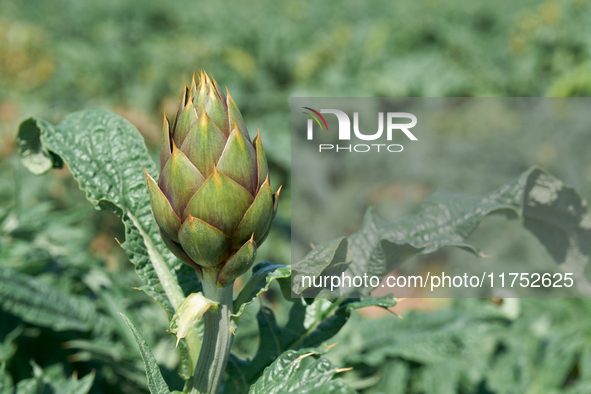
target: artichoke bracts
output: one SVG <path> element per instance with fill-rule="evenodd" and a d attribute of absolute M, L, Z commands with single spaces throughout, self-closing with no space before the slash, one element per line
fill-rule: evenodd
<path fill-rule="evenodd" d="M 276 210 L 279 191 L 273 194 L 269 182 L 267 162 L 259 132 L 252 143 L 240 112 L 228 92 L 225 96 L 213 78 L 200 71 L 197 84 L 193 78 L 190 87 L 185 87 L 172 128 L 164 115 L 163 138 L 161 153 L 161 167 L 158 183 L 147 173 L 149 193 L 154 215 L 164 241 L 177 257 L 194 268 L 201 274 L 203 269 L 214 269 L 217 273 L 217 286 L 225 286 L 249 269 L 253 262 L 257 248 L 267 236 Z"/>

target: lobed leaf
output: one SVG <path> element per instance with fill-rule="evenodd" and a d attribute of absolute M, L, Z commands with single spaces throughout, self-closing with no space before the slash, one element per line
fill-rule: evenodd
<path fill-rule="evenodd" d="M 131 124 L 118 115 L 105 109 L 90 109 L 69 114 L 56 127 L 41 119 L 31 118 L 21 123 L 17 137 L 17 146 L 20 159 L 24 166 L 35 174 L 42 174 L 53 168 L 60 167 L 64 161 L 81 188 L 85 191 L 88 199 L 96 209 L 106 209 L 118 215 L 124 223 L 126 239 L 122 246 L 136 267 L 136 271 L 144 283 L 143 290 L 165 308 L 171 317 L 175 308 L 183 301 L 184 295 L 178 284 L 186 276 L 195 276 L 194 271 L 177 260 L 164 245 L 151 211 L 144 170 L 154 174 L 159 171 L 149 156 L 143 138 Z"/>
<path fill-rule="evenodd" d="M 352 310 L 374 305 L 389 305 L 394 302 L 390 299 L 385 300 L 377 298 L 363 300 L 353 299 L 342 299 L 332 302 L 326 299 L 318 299 L 308 306 L 301 298 L 291 308 L 288 321 L 284 327 L 279 326 L 272 311 L 266 307 L 262 307 L 257 315 L 260 341 L 256 356 L 251 360 L 243 360 L 231 354 L 228 366 L 228 376 L 224 388 L 224 394 L 245 392 L 261 375 L 266 367 L 288 350 L 295 350 L 316 347 L 336 335 L 348 320 Z"/>
<path fill-rule="evenodd" d="M 151 394 L 170 394 L 170 390 L 163 377 L 157 362 L 149 346 L 139 331 L 135 326 L 125 315 L 121 314 L 132 333 L 138 345 L 145 366 L 149 389 Z"/>
<path fill-rule="evenodd" d="M 524 226 L 540 240 L 558 264 L 566 263 L 574 271 L 582 272 L 591 257 L 591 218 L 586 209 L 586 203 L 575 190 L 567 186 L 540 168 L 532 167 L 510 182 L 480 198 L 450 192 L 436 191 L 426 198 L 417 214 L 410 215 L 398 220 L 385 222 L 378 218 L 370 208 L 366 213 L 361 228 L 347 238 L 349 251 L 352 257 L 351 262 L 344 267 L 345 276 L 377 276 L 381 278 L 414 255 L 432 253 L 446 246 L 456 246 L 483 258 L 482 251 L 465 241 L 487 215 L 498 214 L 521 218 Z M 293 267 L 296 272 L 314 277 L 321 275 L 334 275 L 335 254 L 342 241 L 337 240 L 322 245 L 323 249 L 319 252 L 315 249 Z M 317 297 L 321 289 L 303 289 L 295 274 L 291 290 L 307 297 Z M 350 289 L 341 286 L 339 295 L 369 296 L 373 287 Z M 336 295 L 324 290 L 319 295 Z"/>
<path fill-rule="evenodd" d="M 145 171 L 155 175 L 159 170 L 149 156 L 143 138 L 134 126 L 120 116 L 106 109 L 90 109 L 69 114 L 56 127 L 38 118 L 30 118 L 21 123 L 17 137 L 17 148 L 22 164 L 35 174 L 41 174 L 52 168 L 60 167 L 64 161 L 79 185 L 95 208 L 108 210 L 119 216 L 125 227 L 125 242 L 121 245 L 129 257 L 143 283 L 141 290 L 160 304 L 171 318 L 186 295 L 201 290 L 195 271 L 177 259 L 164 244 L 152 213 L 146 182 Z M 198 354 L 187 355 L 186 346 L 180 346 L 184 364 L 192 368 Z M 197 333 L 191 333 L 185 339 L 193 344 L 192 351 L 197 352 L 200 346 Z"/>

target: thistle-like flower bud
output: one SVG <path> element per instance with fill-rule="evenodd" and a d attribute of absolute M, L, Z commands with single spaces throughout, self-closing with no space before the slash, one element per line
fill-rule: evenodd
<path fill-rule="evenodd" d="M 252 142 L 238 108 L 228 92 L 226 97 L 212 77 L 200 71 L 198 82 L 193 78 L 190 87 L 185 87 L 172 128 L 164 116 L 163 141 L 161 151 L 161 167 L 158 183 L 147 173 L 149 193 L 154 215 L 164 241 L 177 257 L 201 273 L 203 268 L 218 270 L 217 285 L 225 286 L 248 270 L 253 263 L 257 248 L 266 238 L 277 208 L 277 200 L 280 189 L 273 195 L 269 182 L 267 162 L 259 132 Z"/>

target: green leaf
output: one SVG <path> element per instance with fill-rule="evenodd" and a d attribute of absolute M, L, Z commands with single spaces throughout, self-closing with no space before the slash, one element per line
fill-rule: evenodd
<path fill-rule="evenodd" d="M 233 304 L 234 311 L 233 318 L 237 318 L 241 316 L 245 307 L 253 302 L 259 295 L 268 290 L 273 280 L 284 278 L 289 278 L 291 274 L 291 270 L 289 266 L 279 265 L 268 262 L 262 262 L 255 265 L 253 268 L 251 277 L 239 294 Z"/>
<path fill-rule="evenodd" d="M 20 325 L 6 335 L 3 342 L 0 342 L 0 363 L 10 360 L 13 357 L 17 350 L 17 346 L 14 342 L 17 337 L 23 332 L 24 328 L 22 325 Z"/>
<path fill-rule="evenodd" d="M 122 360 L 129 356 L 129 352 L 122 342 L 115 342 L 104 340 L 94 340 L 76 339 L 63 343 L 63 347 L 67 349 L 75 349 L 90 353 L 97 357 L 101 357 L 117 362 Z"/>
<path fill-rule="evenodd" d="M 302 294 L 308 287 L 303 287 L 302 278 L 304 276 L 317 277 L 321 275 L 339 275 L 345 271 L 351 260 L 348 254 L 348 240 L 344 237 L 335 240 L 323 243 L 318 245 L 300 261 L 295 265 L 292 266 L 292 291 L 296 294 Z M 306 293 L 306 297 L 312 297 L 316 296 L 316 289 L 312 289 Z"/>
<path fill-rule="evenodd" d="M 224 394 L 244 392 L 262 374 L 263 370 L 288 349 L 295 350 L 316 347 L 336 335 L 348 320 L 352 309 L 378 304 L 387 305 L 393 301 L 373 298 L 362 301 L 353 298 L 351 299 L 342 299 L 332 302 L 327 299 L 318 299 L 308 306 L 301 298 L 291 308 L 288 321 L 284 327 L 279 326 L 272 311 L 268 308 L 262 307 L 257 315 L 260 342 L 256 355 L 252 360 L 243 360 L 231 355 L 228 366 L 228 379 L 225 384 Z M 349 308 L 352 303 L 353 307 Z"/>
<path fill-rule="evenodd" d="M 331 361 L 338 365 L 356 367 L 352 373 L 361 379 L 373 371 L 380 370 L 372 376 L 381 378 L 362 387 L 369 392 L 400 393 L 437 393 L 478 392 L 481 386 L 494 393 L 530 392 L 551 393 L 587 393 L 591 379 L 591 348 L 587 329 L 590 321 L 591 299 L 504 299 L 500 307 L 485 299 L 458 299 L 448 308 L 432 312 L 407 312 L 403 320 L 389 316 L 369 320 L 355 314 L 335 339 L 340 342 L 331 352 Z M 521 313 L 517 319 L 504 307 L 514 301 L 521 303 Z M 357 388 L 361 388 L 360 379 L 353 379 Z"/>
<path fill-rule="evenodd" d="M 255 356 L 252 360 L 243 360 L 231 355 L 228 365 L 228 374 L 229 378 L 224 387 L 224 394 L 245 392 L 247 388 L 255 382 L 258 377 L 262 374 L 263 370 L 292 345 L 298 349 L 306 336 L 307 331 L 304 322 L 307 307 L 301 300 L 292 306 L 288 322 L 285 327 L 279 327 L 276 322 L 275 317 L 272 311 L 266 307 L 262 307 L 257 315 L 257 320 L 259 328 L 259 347 Z"/>
<path fill-rule="evenodd" d="M 144 283 L 143 289 L 166 309 L 171 317 L 174 307 L 180 305 L 185 296 L 174 277 L 195 275 L 194 271 L 176 259 L 164 245 L 151 212 L 144 171 L 144 167 L 151 174 L 157 173 L 157 168 L 149 156 L 143 139 L 135 127 L 118 115 L 105 109 L 90 109 L 67 115 L 60 124 L 54 126 L 41 119 L 31 118 L 21 123 L 17 137 L 18 151 L 22 164 L 34 174 L 41 174 L 56 166 L 57 158 L 66 162 L 71 173 L 96 209 L 105 209 L 113 212 L 121 218 L 125 226 L 126 241 L 122 246 L 136 267 L 136 271 Z"/>
<path fill-rule="evenodd" d="M 141 289 L 163 307 L 170 319 L 187 294 L 198 291 L 200 287 L 194 270 L 177 259 L 164 244 L 151 210 L 144 169 L 153 175 L 158 172 L 158 168 L 150 158 L 142 136 L 133 125 L 115 113 L 104 109 L 90 109 L 67 115 L 60 124 L 54 126 L 41 119 L 31 118 L 21 124 L 17 138 L 21 162 L 33 173 L 40 174 L 56 166 L 58 161 L 64 160 L 79 185 L 95 208 L 111 211 L 121 218 L 125 227 L 125 241 L 122 246 L 135 266 L 143 285 Z M 191 333 L 184 339 L 191 344 L 191 356 L 182 351 L 183 357 L 190 357 L 193 365 L 201 345 L 196 333 Z M 41 157 L 55 158 L 53 166 L 47 165 Z"/>
<path fill-rule="evenodd" d="M 374 306 L 378 306 L 387 309 L 396 305 L 397 304 L 397 300 L 391 293 L 385 297 L 381 298 L 377 298 L 373 297 L 361 299 L 360 301 L 352 302 L 347 305 L 347 311 L 351 312 L 351 311 L 367 307 Z"/>
<path fill-rule="evenodd" d="M 6 372 L 6 367 L 5 362 L 1 362 L 3 363 L 0 363 L 0 394 L 12 394 L 13 392 L 13 385 L 11 376 Z"/>
<path fill-rule="evenodd" d="M 356 328 L 347 330 L 348 337 L 341 337 L 339 347 L 344 346 L 348 355 L 344 358 L 348 364 L 353 365 L 360 363 L 375 367 L 381 366 L 386 360 L 398 358 L 426 364 L 443 363 L 463 357 L 468 350 L 478 349 L 484 339 L 502 332 L 509 322 L 500 309 L 489 305 L 469 313 L 459 308 L 444 310 L 429 314 L 417 312 L 408 313 L 403 319 L 389 316 L 372 320 L 370 324 L 361 324 L 361 318 L 356 317 L 351 328 Z"/>
<path fill-rule="evenodd" d="M 342 394 L 349 394 L 356 392 L 340 380 L 332 380 L 339 369 L 324 357 L 314 360 L 308 361 L 307 357 L 311 356 L 317 352 L 313 349 L 304 349 L 299 351 L 288 351 L 283 354 L 268 367 L 265 370 L 262 376 L 250 387 L 249 394 L 273 394 L 280 393 L 317 394 L 321 393 Z"/>
<path fill-rule="evenodd" d="M 64 377 L 61 365 L 54 365 L 49 367 L 44 370 L 32 361 L 30 363 L 33 369 L 33 377 L 28 379 L 22 380 L 17 383 L 16 394 L 37 394 L 42 393 L 65 394 L 86 394 L 91 390 L 95 377 L 94 373 L 89 374 L 80 379 L 74 376 L 68 379 Z"/>
<path fill-rule="evenodd" d="M 61 292 L 57 289 L 32 277 L 15 271 L 7 267 L 0 265 L 0 306 L 5 310 L 19 317 L 29 323 L 50 328 L 57 331 L 71 330 L 84 331 L 94 330 L 100 332 L 105 330 L 106 320 L 97 311 L 93 303 L 85 298 L 66 294 Z"/>
<path fill-rule="evenodd" d="M 377 392 L 396 394 L 406 394 L 407 390 L 409 370 L 405 363 L 398 361 L 393 361 L 386 364 L 381 368 L 384 372 L 382 378 L 377 386 Z"/>
<path fill-rule="evenodd" d="M 16 394 L 34 394 L 43 393 L 45 389 L 44 383 L 38 378 L 33 378 L 25 379 L 18 382 L 16 388 Z"/>
<path fill-rule="evenodd" d="M 149 389 L 151 394 L 170 394 L 170 391 L 162 375 L 157 362 L 149 346 L 139 331 L 131 321 L 126 316 L 122 314 L 125 321 L 129 327 L 138 345 L 145 366 Z"/>
<path fill-rule="evenodd" d="M 515 179 L 481 198 L 441 191 L 434 192 L 424 201 L 419 212 L 394 221 L 385 222 L 375 216 L 372 209 L 367 211 L 360 230 L 348 237 L 348 244 L 352 259 L 345 272 L 345 276 L 383 276 L 414 255 L 432 253 L 446 246 L 460 247 L 481 257 L 485 256 L 479 249 L 465 241 L 487 215 L 495 213 L 521 218 L 525 227 L 532 231 L 545 246 L 557 263 L 566 263 L 573 267 L 584 267 L 591 256 L 591 216 L 587 213 L 585 201 L 571 188 L 541 169 L 533 167 Z M 300 262 L 293 266 L 293 270 L 311 276 L 335 274 L 325 268 L 334 263 L 334 243 L 319 252 L 314 250 Z M 373 287 L 351 289 L 340 287 L 340 295 L 345 296 L 355 289 L 361 296 L 368 296 Z M 293 291 L 299 295 L 305 290 L 298 279 L 298 275 L 294 275 Z M 317 296 L 320 289 L 311 289 L 303 295 L 307 297 Z"/>
<path fill-rule="evenodd" d="M 94 374 L 89 374 L 79 380 L 74 378 L 70 379 L 66 382 L 60 385 L 54 385 L 54 394 L 84 394 L 88 393 L 91 389 L 94 381 Z"/>

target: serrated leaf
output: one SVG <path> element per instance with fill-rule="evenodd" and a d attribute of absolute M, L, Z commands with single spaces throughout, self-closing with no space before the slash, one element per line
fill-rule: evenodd
<path fill-rule="evenodd" d="M 308 306 L 301 298 L 291 308 L 288 321 L 284 327 L 279 326 L 272 311 L 268 308 L 262 307 L 257 316 L 260 338 L 259 347 L 255 356 L 252 360 L 243 360 L 231 355 L 228 367 L 228 376 L 224 388 L 224 394 L 239 393 L 243 392 L 260 376 L 264 369 L 288 349 L 296 350 L 304 348 L 317 347 L 337 334 L 350 317 L 350 309 L 348 305 L 357 303 L 359 299 L 341 299 L 334 303 L 326 299 L 318 299 Z M 373 301 L 376 304 L 388 304 L 392 301 L 376 298 L 366 299 L 362 306 L 371 306 Z M 356 305 L 361 308 L 361 303 Z"/>
<path fill-rule="evenodd" d="M 33 163 L 43 162 L 39 155 L 52 159 L 54 164 L 64 160 L 79 185 L 95 208 L 111 211 L 121 218 L 125 227 L 125 242 L 121 245 L 135 266 L 137 273 L 144 284 L 141 288 L 164 308 L 170 319 L 186 295 L 199 290 L 197 276 L 194 270 L 178 260 L 163 243 L 151 210 L 144 169 L 154 176 L 159 170 L 149 156 L 143 138 L 134 126 L 117 114 L 104 109 L 90 109 L 67 115 L 56 127 L 41 119 L 31 118 L 21 123 L 17 137 L 20 159 L 25 167 L 37 174 L 45 172 L 56 165 L 38 165 Z M 198 335 L 191 333 L 185 339 L 193 343 L 192 351 L 197 352 L 200 346 Z M 187 355 L 183 350 L 183 358 L 190 357 L 193 364 L 198 354 Z"/>
<path fill-rule="evenodd" d="M 233 318 L 237 318 L 241 316 L 245 307 L 253 302 L 259 295 L 268 290 L 269 287 L 274 280 L 282 278 L 289 278 L 291 274 L 291 268 L 288 266 L 273 264 L 269 262 L 261 262 L 254 266 L 252 270 L 252 276 L 242 290 L 236 299 L 233 304 L 234 310 Z"/>
<path fill-rule="evenodd" d="M 299 351 L 288 351 L 283 354 L 268 367 L 265 370 L 262 376 L 250 387 L 249 394 L 274 394 L 281 393 L 316 394 L 320 393 L 343 394 L 351 394 L 356 392 L 340 380 L 333 380 L 334 375 L 338 372 L 338 368 L 325 358 L 322 357 L 316 360 L 311 361 L 305 359 L 315 353 L 315 349 L 304 349 Z"/>
<path fill-rule="evenodd" d="M 170 394 L 170 391 L 162 375 L 158 364 L 149 346 L 139 331 L 131 321 L 124 315 L 122 315 L 133 335 L 138 345 L 145 366 L 149 389 L 151 394 Z"/>
<path fill-rule="evenodd" d="M 72 330 L 81 331 L 104 330 L 107 323 L 101 315 L 99 315 L 93 303 L 85 298 L 62 293 L 57 289 L 34 278 L 0 265 L 0 306 L 5 310 L 19 317 L 29 323 L 50 328 L 57 331 Z"/>
<path fill-rule="evenodd" d="M 385 222 L 374 215 L 372 208 L 366 212 L 361 229 L 347 238 L 352 260 L 343 275 L 351 277 L 367 275 L 380 278 L 414 255 L 432 253 L 446 246 L 459 247 L 482 257 L 481 251 L 465 241 L 487 215 L 498 213 L 521 218 L 525 227 L 532 231 L 544 245 L 557 263 L 566 263 L 578 270 L 587 264 L 591 256 L 591 216 L 587 213 L 585 201 L 572 189 L 540 168 L 532 167 L 513 180 L 481 198 L 441 191 L 436 191 L 426 198 L 417 214 L 409 215 L 399 220 Z M 305 271 L 309 276 L 330 275 L 324 269 L 334 257 L 320 254 L 314 250 L 300 262 L 293 265 L 293 271 Z M 373 287 L 350 289 L 342 286 L 330 296 L 346 296 L 353 291 L 362 296 L 368 296 Z M 294 274 L 292 289 L 298 295 L 305 290 Z M 302 295 L 306 297 L 316 297 L 322 289 L 312 288 Z M 321 294 L 328 295 L 326 288 Z"/>
<path fill-rule="evenodd" d="M 279 327 L 276 322 L 274 314 L 270 309 L 262 307 L 257 315 L 257 320 L 259 328 L 259 347 L 255 356 L 252 360 L 242 360 L 231 354 L 228 366 L 228 379 L 224 386 L 224 394 L 237 393 L 245 392 L 257 379 L 262 373 L 264 369 L 292 345 L 296 344 L 297 348 L 301 347 L 296 342 L 303 342 L 306 332 L 304 325 L 306 306 L 301 300 L 293 305 L 290 314 L 289 320 L 285 327 Z"/>
<path fill-rule="evenodd" d="M 136 267 L 137 272 L 150 294 L 168 311 L 172 309 L 167 305 L 178 306 L 185 297 L 174 276 L 195 275 L 194 271 L 177 260 L 164 245 L 152 214 L 145 179 L 144 168 L 151 174 L 157 173 L 157 167 L 150 158 L 143 139 L 135 127 L 118 115 L 105 109 L 90 109 L 67 115 L 56 127 L 41 119 L 31 118 L 21 123 L 17 137 L 19 156 L 23 165 L 33 173 L 41 174 L 56 166 L 49 161 L 56 157 L 66 162 L 70 171 L 95 208 L 109 210 L 121 218 L 125 226 L 126 239 L 122 246 Z"/>

